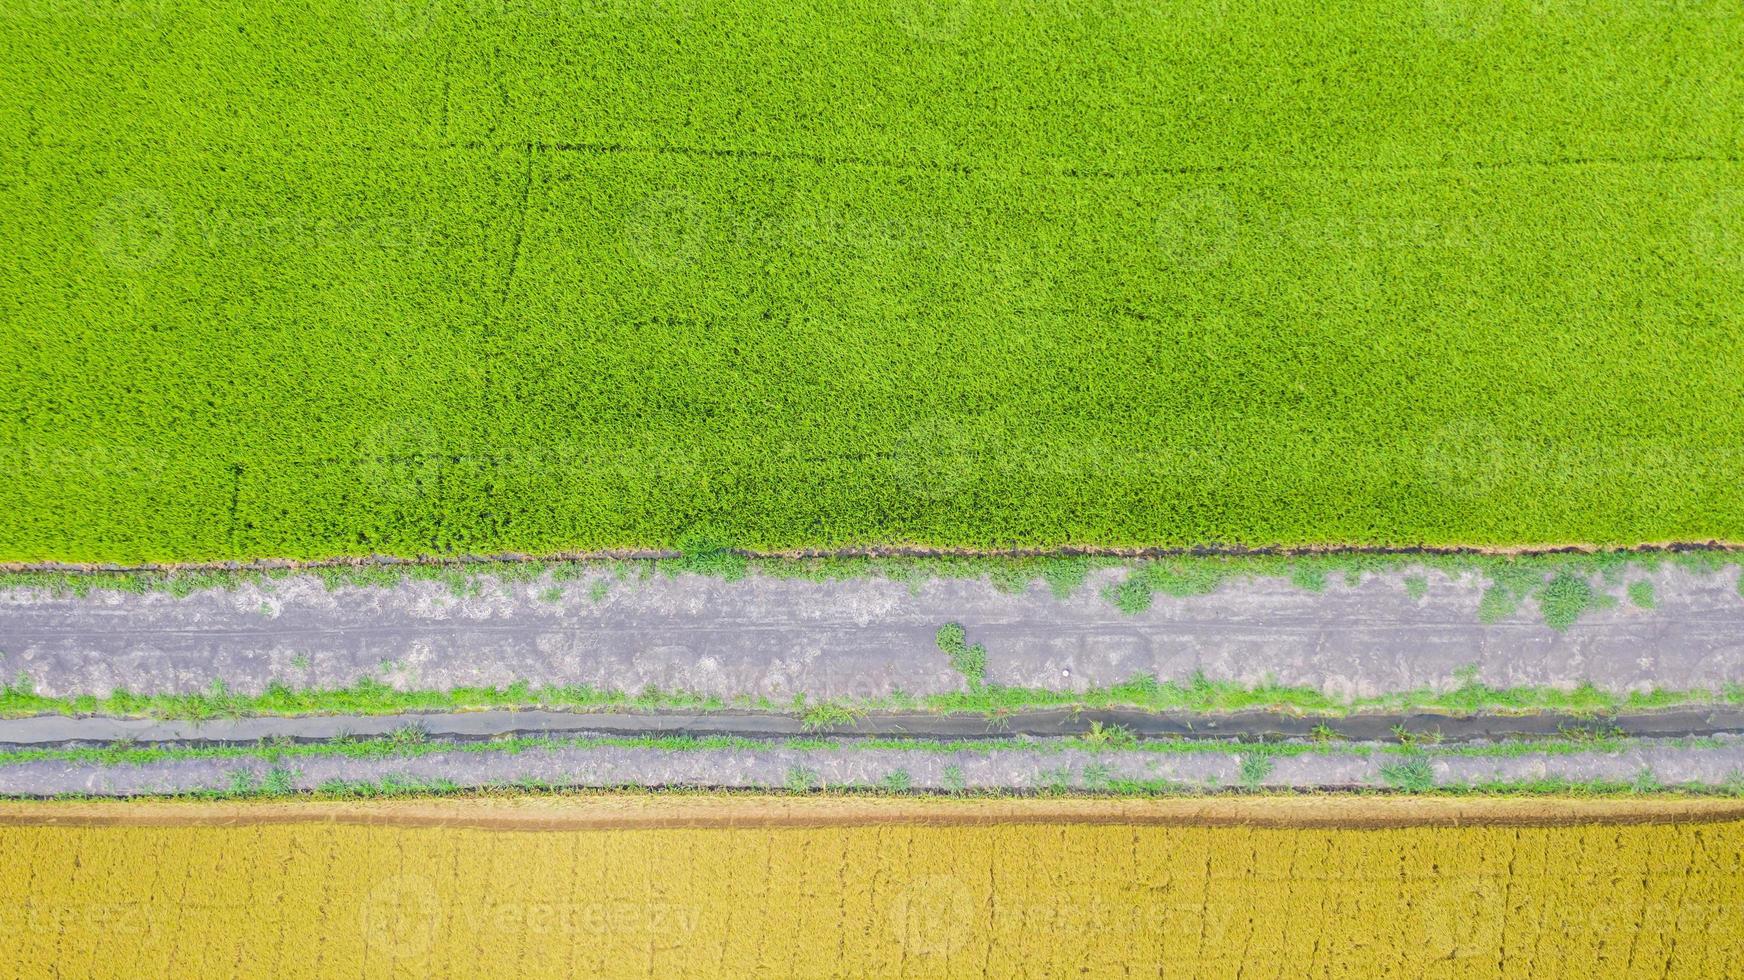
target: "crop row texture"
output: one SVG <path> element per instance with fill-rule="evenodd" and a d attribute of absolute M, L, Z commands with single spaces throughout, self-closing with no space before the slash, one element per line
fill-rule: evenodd
<path fill-rule="evenodd" d="M 355 817 L 280 824 L 232 812 L 230 826 L 13 827 L 0 831 L 1 949 L 23 976 L 233 976 L 244 962 L 278 977 L 325 977 L 344 963 L 350 976 L 480 976 L 712 977 L 767 975 L 978 977 L 1089 975 L 1404 977 L 1496 975 L 1615 978 L 1732 976 L 1744 930 L 1735 911 L 1744 895 L 1740 824 L 1512 828 L 1475 826 L 1316 830 L 1067 824 L 967 827 L 903 825 L 655 830 L 495 830 L 368 825 L 393 815 L 378 808 Z"/>
<path fill-rule="evenodd" d="M 26 0 L 0 18 L 0 562 L 562 551 L 674 544 L 699 532 L 743 547 L 1632 543 L 1744 536 L 1744 75 L 1744 10 L 1719 2 L 1262 4 L 980 0 L 834 4 L 684 0 L 320 0 L 268 7 L 188 0 Z"/>

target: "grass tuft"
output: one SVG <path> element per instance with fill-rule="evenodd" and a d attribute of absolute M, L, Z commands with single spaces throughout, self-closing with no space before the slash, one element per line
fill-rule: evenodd
<path fill-rule="evenodd" d="M 1608 598 L 1598 595 L 1584 577 L 1565 572 L 1557 575 L 1539 590 L 1536 595 L 1541 613 L 1547 625 L 1556 630 L 1565 630 L 1588 611 L 1605 606 Z"/>
<path fill-rule="evenodd" d="M 1086 747 L 1095 750 L 1105 749 L 1122 750 L 1136 748 L 1139 739 L 1129 728 L 1116 724 L 1105 726 L 1101 721 L 1092 721 L 1090 731 L 1078 737 L 1078 741 Z"/>
<path fill-rule="evenodd" d="M 1241 786 L 1250 790 L 1257 790 L 1275 769 L 1275 761 L 1272 756 L 1264 752 L 1251 752 L 1241 756 L 1239 766 Z"/>
<path fill-rule="evenodd" d="M 1657 603 L 1655 587 L 1653 581 L 1641 580 L 1630 583 L 1627 587 L 1627 596 L 1632 605 L 1644 609 L 1654 609 Z"/>
<path fill-rule="evenodd" d="M 740 581 L 747 575 L 749 564 L 747 558 L 716 532 L 706 529 L 688 533 L 677 542 L 681 557 L 668 563 L 669 570 L 716 577 L 728 582 Z"/>
<path fill-rule="evenodd" d="M 1106 596 L 1113 605 L 1122 612 L 1129 615 L 1135 615 L 1149 609 L 1154 599 L 1154 591 L 1146 576 L 1135 573 L 1122 582 L 1109 588 L 1106 592 Z"/>
<path fill-rule="evenodd" d="M 1381 778 L 1390 787 L 1398 791 L 1409 793 L 1418 793 L 1429 792 L 1436 787 L 1433 768 L 1428 759 L 1420 756 L 1414 756 L 1401 762 L 1384 764 L 1380 771 Z"/>
<path fill-rule="evenodd" d="M 936 642 L 939 649 L 947 655 L 952 667 L 965 677 L 972 692 L 984 690 L 987 665 L 987 650 L 982 644 L 966 645 L 966 632 L 960 624 L 950 623 L 940 628 L 936 635 Z"/>
<path fill-rule="evenodd" d="M 864 712 L 840 701 L 828 701 L 811 707 L 805 711 L 802 717 L 802 727 L 808 731 L 843 728 L 851 726 Z"/>
<path fill-rule="evenodd" d="M 1480 621 L 1486 624 L 1498 623 L 1512 616 L 1518 608 L 1519 601 L 1509 589 L 1500 584 L 1493 584 L 1486 588 L 1480 599 L 1478 614 Z"/>
<path fill-rule="evenodd" d="M 1405 577 L 1403 584 L 1407 594 L 1413 601 L 1421 601 L 1426 597 L 1428 590 L 1428 580 L 1426 576 L 1419 574 L 1413 574 Z"/>

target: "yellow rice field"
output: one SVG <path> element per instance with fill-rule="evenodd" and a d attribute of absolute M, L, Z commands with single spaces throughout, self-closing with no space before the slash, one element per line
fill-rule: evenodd
<path fill-rule="evenodd" d="M 1098 803 L 892 804 L 875 801 L 598 801 L 503 803 L 8 806 L 0 809 L 0 961 L 19 976 L 619 976 L 623 977 L 930 976 L 1408 977 L 1737 977 L 1744 961 L 1744 821 L 1736 811 L 1461 810 L 1445 805 L 1250 803 L 1220 807 Z"/>

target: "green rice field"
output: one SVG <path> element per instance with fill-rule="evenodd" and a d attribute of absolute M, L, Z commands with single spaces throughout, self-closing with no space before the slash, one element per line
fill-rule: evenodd
<path fill-rule="evenodd" d="M 14 0 L 0 17 L 0 563 L 570 551 L 672 545 L 697 536 L 758 550 L 903 544 L 963 547 L 1631 544 L 1744 537 L 1744 9 L 1720 0 L 1377 0 L 1361 3 L 1092 0 L 321 0 L 244 4 L 199 0 Z"/>

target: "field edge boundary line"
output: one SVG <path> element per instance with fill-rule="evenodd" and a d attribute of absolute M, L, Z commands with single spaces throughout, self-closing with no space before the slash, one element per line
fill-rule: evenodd
<path fill-rule="evenodd" d="M 1612 555 L 1649 557 L 1703 552 L 1744 558 L 1744 542 L 1714 539 L 1706 541 L 1673 541 L 1611 546 L 1585 543 L 1505 546 L 1376 545 L 1172 546 L 1141 547 L 1095 546 L 987 548 L 961 548 L 900 545 L 772 550 L 728 548 L 721 551 L 754 561 L 797 561 L 827 559 L 1006 559 L 1107 558 L 1113 559 L 1282 557 L 1287 558 L 1390 557 L 1462 557 L 1523 558 L 1564 555 Z M 109 574 L 294 570 L 357 567 L 487 567 L 495 565 L 553 564 L 589 562 L 675 560 L 687 557 L 684 551 L 662 548 L 630 548 L 564 552 L 443 555 L 420 554 L 408 556 L 376 554 L 309 559 L 271 558 L 129 563 L 81 562 L 0 562 L 0 574 Z"/>
<path fill-rule="evenodd" d="M 1744 801 L 1687 799 L 1598 800 L 1574 798 L 1480 799 L 1323 792 L 1268 794 L 1256 797 L 1129 800 L 1010 797 L 997 799 L 893 798 L 848 794 L 781 797 L 762 791 L 713 790 L 627 796 L 602 790 L 518 801 L 486 796 L 445 800 L 237 802 L 110 800 L 0 802 L 0 827 L 242 827 L 278 824 L 322 824 L 519 831 L 707 829 L 804 829 L 901 825 L 986 827 L 1029 824 L 1373 830 L 1419 827 L 1562 827 L 1588 825 L 1699 824 L 1744 821 Z"/>

